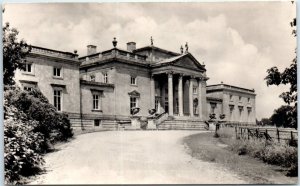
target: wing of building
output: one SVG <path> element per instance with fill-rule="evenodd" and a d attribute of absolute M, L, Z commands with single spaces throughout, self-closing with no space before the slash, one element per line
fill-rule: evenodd
<path fill-rule="evenodd" d="M 131 125 L 132 118 L 149 118 L 161 129 L 187 129 L 191 128 L 202 129 L 205 121 L 209 119 L 210 114 L 215 113 L 217 117 L 221 114 L 225 114 L 225 121 L 237 123 L 255 123 L 255 94 L 254 90 L 223 84 L 211 85 L 207 86 L 206 68 L 190 53 L 182 48 L 180 53 L 169 51 L 152 45 L 136 49 L 136 42 L 127 42 L 127 50 L 117 49 L 117 41 L 113 40 L 113 49 L 97 52 L 97 46 L 87 45 L 87 56 L 80 57 L 75 53 L 65 52 L 34 46 L 26 61 L 26 71 L 17 70 L 15 76 L 16 82 L 27 91 L 34 87 L 39 89 L 59 111 L 67 113 L 69 117 L 74 130 L 94 129 L 105 129 L 118 130 Z M 148 114 L 151 109 L 156 111 L 155 114 Z M 133 108 L 138 108 L 139 112 L 135 113 Z"/>

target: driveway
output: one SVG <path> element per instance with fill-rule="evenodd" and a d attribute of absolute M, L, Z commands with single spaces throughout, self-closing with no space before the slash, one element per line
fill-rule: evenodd
<path fill-rule="evenodd" d="M 241 184 L 246 183 L 236 175 L 213 163 L 205 162 L 192 158 L 187 152 L 188 149 L 182 144 L 182 139 L 186 136 L 202 132 L 196 131 L 111 131 L 105 132 L 91 133 L 77 136 L 71 142 L 58 146 L 59 150 L 45 156 L 46 164 L 45 164 L 47 172 L 36 179 L 32 184 L 107 184 L 111 183 L 120 184 L 154 184 L 158 183 L 163 184 L 188 184 L 199 183 L 203 184 L 212 183 L 216 184 L 221 183 Z"/>

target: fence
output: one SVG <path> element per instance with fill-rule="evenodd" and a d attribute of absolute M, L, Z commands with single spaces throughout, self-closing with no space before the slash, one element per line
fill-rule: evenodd
<path fill-rule="evenodd" d="M 271 141 L 278 141 L 278 142 L 290 140 L 293 141 L 297 141 L 298 137 L 298 133 L 296 130 L 288 129 L 269 128 L 263 127 L 242 127 L 235 126 L 235 130 L 236 138 L 250 139 L 251 138 L 263 139 Z"/>

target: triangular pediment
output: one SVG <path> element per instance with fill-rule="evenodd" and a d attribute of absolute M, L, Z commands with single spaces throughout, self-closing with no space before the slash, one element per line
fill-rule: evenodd
<path fill-rule="evenodd" d="M 186 54 L 188 55 L 185 55 L 180 58 L 179 58 L 175 61 L 173 63 L 174 66 L 179 66 L 185 68 L 193 69 L 198 70 L 205 70 L 204 66 L 199 63 L 191 54 Z"/>
<path fill-rule="evenodd" d="M 131 97 L 140 97 L 140 93 L 137 91 L 135 90 L 128 93 Z"/>

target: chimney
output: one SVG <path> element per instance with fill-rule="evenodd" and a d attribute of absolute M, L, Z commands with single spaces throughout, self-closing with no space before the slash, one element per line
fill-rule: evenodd
<path fill-rule="evenodd" d="M 127 51 L 132 52 L 134 52 L 132 51 L 136 49 L 136 43 L 134 42 L 128 42 L 127 45 Z"/>
<path fill-rule="evenodd" d="M 87 45 L 87 55 L 91 55 L 96 53 L 97 51 L 97 46 L 93 45 Z"/>

